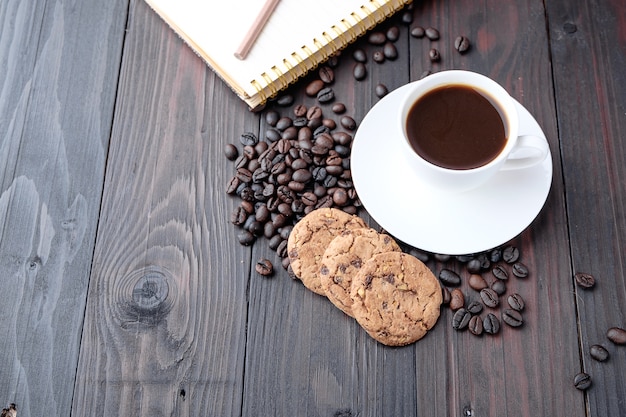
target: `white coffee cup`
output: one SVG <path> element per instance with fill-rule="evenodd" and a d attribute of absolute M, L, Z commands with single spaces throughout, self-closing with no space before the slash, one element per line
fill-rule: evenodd
<path fill-rule="evenodd" d="M 492 79 L 480 74 L 464 70 L 449 70 L 436 73 L 411 83 L 407 92 L 401 100 L 401 108 L 399 114 L 399 120 L 404 138 L 401 142 L 401 150 L 424 185 L 433 187 L 440 191 L 461 192 L 470 190 L 483 184 L 501 170 L 516 170 L 527 169 L 542 162 L 550 152 L 546 138 L 529 135 L 519 136 L 519 116 L 515 102 L 505 89 Z M 506 139 L 503 149 L 490 161 L 476 168 L 464 169 L 446 168 L 427 161 L 416 152 L 409 141 L 407 131 L 407 117 L 412 106 L 427 93 L 445 86 L 458 86 L 469 87 L 484 96 L 498 111 L 504 124 Z"/>

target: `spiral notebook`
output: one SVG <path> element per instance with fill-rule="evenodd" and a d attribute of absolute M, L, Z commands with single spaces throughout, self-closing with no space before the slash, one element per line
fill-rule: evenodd
<path fill-rule="evenodd" d="M 250 26 L 252 25 L 264 4 L 264 0 L 145 0 L 194 51 L 253 109 L 263 105 L 267 100 L 277 95 L 280 91 L 323 62 L 331 55 L 344 47 L 413 0 L 281 0 L 273 11 L 244 61 L 237 59 L 234 54 Z"/>

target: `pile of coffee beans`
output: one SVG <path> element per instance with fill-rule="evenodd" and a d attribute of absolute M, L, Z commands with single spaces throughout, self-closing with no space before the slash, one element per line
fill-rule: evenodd
<path fill-rule="evenodd" d="M 438 254 L 432 255 L 434 259 L 442 265 L 438 273 L 438 277 L 442 286 L 444 305 L 454 312 L 452 319 L 452 328 L 458 331 L 468 330 L 474 335 L 479 336 L 485 334 L 493 335 L 499 333 L 502 322 L 512 328 L 522 327 L 524 320 L 522 314 L 525 307 L 525 302 L 522 296 L 517 293 L 507 294 L 507 284 L 510 279 L 526 279 L 530 274 L 528 267 L 520 261 L 520 251 L 516 246 L 508 245 L 485 252 L 471 255 L 453 256 Z M 469 288 L 465 293 L 461 288 L 463 280 L 461 275 L 466 275 Z M 431 255 L 420 252 L 417 257 L 427 263 Z M 414 249 L 409 250 L 413 253 L 418 252 Z"/>
<path fill-rule="evenodd" d="M 594 360 L 600 362 L 605 362 L 609 360 L 610 356 L 609 348 L 602 344 L 598 343 L 590 344 L 589 351 L 589 356 Z M 606 333 L 606 337 L 614 346 L 626 345 L 626 330 L 619 327 L 610 327 Z M 596 283 L 595 277 L 590 273 L 579 272 L 574 275 L 574 281 L 577 286 L 584 290 L 590 290 L 594 288 Z M 587 390 L 592 384 L 592 378 L 587 372 L 580 372 L 574 376 L 574 387 L 580 390 Z"/>

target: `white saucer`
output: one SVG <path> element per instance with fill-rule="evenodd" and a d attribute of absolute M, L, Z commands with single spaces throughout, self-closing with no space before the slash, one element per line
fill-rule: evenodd
<path fill-rule="evenodd" d="M 417 248 L 434 253 L 455 255 L 476 253 L 494 248 L 517 236 L 535 219 L 546 201 L 552 182 L 552 163 L 550 153 L 543 162 L 530 168 L 512 171 L 501 171 L 486 183 L 475 189 L 462 193 L 440 192 L 424 185 L 402 156 L 398 144 L 403 138 L 399 126 L 394 126 L 402 91 L 408 86 L 403 86 L 388 94 L 368 112 L 355 135 L 351 153 L 351 166 L 354 185 L 362 204 L 375 221 L 394 237 Z M 517 102 L 520 119 L 520 135 L 545 136 L 537 122 L 523 106 Z"/>

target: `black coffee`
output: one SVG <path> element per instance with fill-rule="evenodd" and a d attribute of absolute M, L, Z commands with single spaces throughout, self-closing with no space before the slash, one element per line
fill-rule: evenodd
<path fill-rule="evenodd" d="M 416 153 L 429 162 L 445 168 L 462 170 L 480 167 L 492 161 L 504 148 L 506 141 L 506 130 L 500 114 L 489 99 L 473 88 L 461 84 L 437 88 L 427 93 L 413 104 L 407 115 L 406 128 L 409 141 Z"/>

